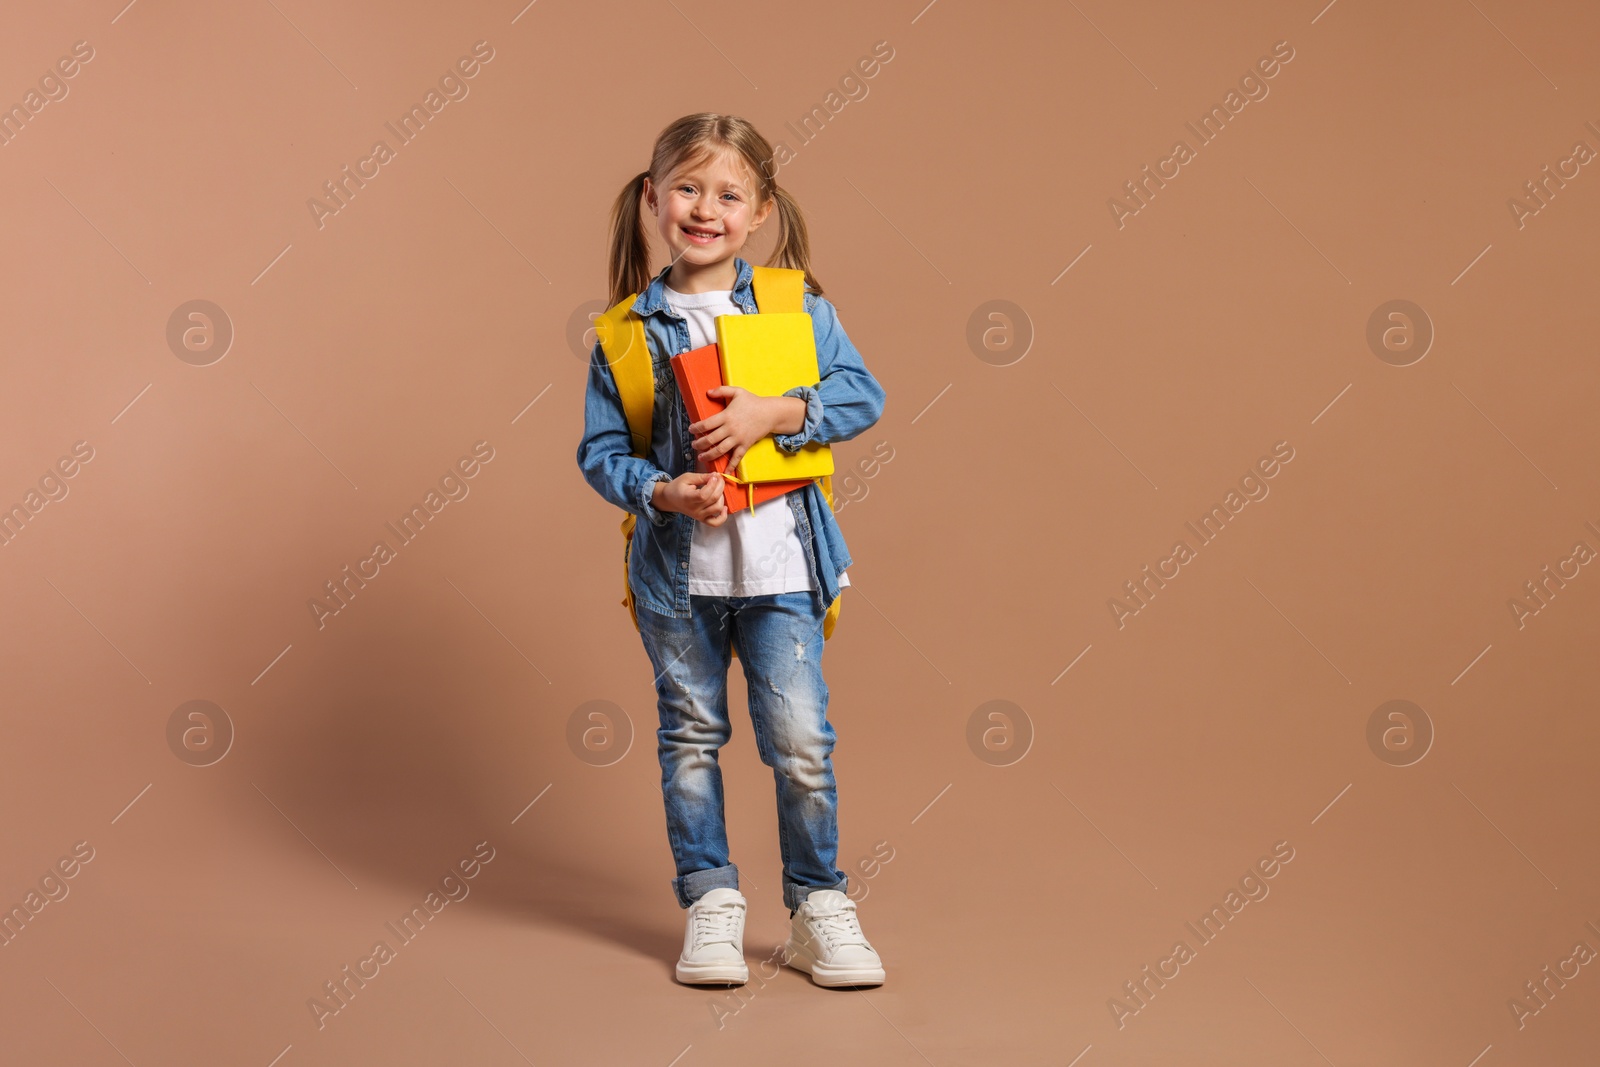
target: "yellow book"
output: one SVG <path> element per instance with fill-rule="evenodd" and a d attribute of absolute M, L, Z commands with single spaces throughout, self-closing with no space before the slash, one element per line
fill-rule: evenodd
<path fill-rule="evenodd" d="M 722 315 L 715 318 L 718 357 L 724 385 L 739 386 L 761 396 L 779 396 L 798 385 L 817 386 L 820 376 L 811 315 L 799 312 Z M 744 480 L 755 482 L 812 478 L 833 474 L 834 465 L 830 447 L 813 440 L 793 455 L 781 450 L 770 433 L 750 447 L 741 459 L 736 474 Z"/>

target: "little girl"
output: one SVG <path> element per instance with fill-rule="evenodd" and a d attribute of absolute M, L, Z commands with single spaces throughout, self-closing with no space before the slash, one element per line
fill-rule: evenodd
<path fill-rule="evenodd" d="M 880 419 L 886 394 L 866 368 L 810 270 L 808 233 L 798 203 L 769 176 L 774 149 L 747 120 L 703 112 L 679 119 L 659 134 L 648 169 L 629 181 L 612 208 L 609 272 L 612 307 L 637 293 L 630 309 L 643 320 L 656 387 L 648 458 L 635 457 L 622 402 L 600 344 L 592 354 L 585 401 L 585 431 L 576 456 L 585 479 L 602 497 L 636 516 L 627 571 L 639 632 L 654 669 L 660 727 L 657 735 L 668 836 L 677 869 L 672 889 L 689 916 L 675 976 L 682 983 L 737 985 L 749 978 L 742 943 L 746 903 L 728 853 L 718 752 L 731 735 L 726 691 L 732 646 L 737 648 L 748 685 L 749 710 L 760 757 L 775 773 L 784 901 L 792 919 L 784 960 L 824 986 L 878 985 L 886 978 L 881 960 L 861 931 L 843 872 L 837 869 L 837 798 L 831 756 L 836 734 L 826 717 L 829 692 L 821 671 L 824 614 L 848 581 L 849 552 L 817 481 L 731 515 L 724 503 L 724 480 L 710 462 L 726 454 L 731 472 L 749 447 L 771 433 L 779 449 L 792 454 L 811 441 L 831 444 L 852 439 Z M 752 289 L 753 266 L 737 254 L 777 207 L 775 265 L 805 272 L 804 309 L 812 318 L 821 380 L 770 398 L 725 385 L 710 392 L 727 406 L 703 421 L 690 424 L 669 357 L 716 342 L 715 316 L 758 312 Z M 651 278 L 646 209 L 672 261 Z"/>

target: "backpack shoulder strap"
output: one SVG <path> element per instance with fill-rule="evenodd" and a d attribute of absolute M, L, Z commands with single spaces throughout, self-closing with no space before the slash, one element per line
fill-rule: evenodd
<path fill-rule="evenodd" d="M 641 458 L 647 457 L 652 434 L 654 391 L 654 376 L 642 319 L 629 309 L 637 297 L 635 293 L 594 319 L 597 337 L 623 406 L 632 444 L 632 454 Z M 623 539 L 623 576 L 624 594 L 621 603 L 628 608 L 633 624 L 638 627 L 637 609 L 628 576 L 632 537 L 637 518 L 633 512 L 626 511 L 620 526 Z"/>
<path fill-rule="evenodd" d="M 641 317 L 629 309 L 638 295 L 634 293 L 595 319 L 595 328 L 605 357 L 622 402 L 633 443 L 632 454 L 641 458 L 647 456 L 651 440 L 654 397 L 653 369 Z"/>
<path fill-rule="evenodd" d="M 804 312 L 804 271 L 797 269 L 754 266 L 752 281 L 758 311 L 765 313 Z"/>

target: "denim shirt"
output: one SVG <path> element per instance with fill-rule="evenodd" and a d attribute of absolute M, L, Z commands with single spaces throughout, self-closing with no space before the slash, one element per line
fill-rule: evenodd
<path fill-rule="evenodd" d="M 654 484 L 697 469 L 688 416 L 669 358 L 690 350 L 689 324 L 663 301 L 667 266 L 650 283 L 630 307 L 643 318 L 655 385 L 651 440 L 647 458 L 632 456 L 629 431 L 618 391 L 598 341 L 591 354 L 585 399 L 584 432 L 575 456 L 585 481 L 609 503 L 636 514 L 627 578 L 637 605 L 673 617 L 690 618 L 689 566 L 695 520 L 686 513 L 659 511 L 652 503 Z M 880 419 L 886 395 L 841 326 L 831 301 L 808 290 L 803 295 L 803 309 L 812 316 L 821 381 L 788 389 L 783 395 L 801 398 L 807 403 L 803 426 L 796 434 L 772 434 L 779 449 L 792 454 L 812 440 L 830 444 L 853 439 Z M 838 577 L 852 562 L 843 535 L 817 481 L 779 497 L 793 511 L 797 533 L 805 549 L 819 618 L 840 592 Z M 752 265 L 736 256 L 737 275 L 730 300 L 746 314 L 756 313 Z"/>

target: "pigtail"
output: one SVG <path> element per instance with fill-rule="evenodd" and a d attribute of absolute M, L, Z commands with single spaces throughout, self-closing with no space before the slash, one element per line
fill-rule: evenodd
<path fill-rule="evenodd" d="M 823 289 L 811 271 L 808 230 L 799 204 L 787 190 L 770 181 L 769 185 L 779 217 L 779 231 L 778 244 L 769 260 L 769 265 L 802 270 L 808 287 L 815 295 L 822 295 Z"/>
<path fill-rule="evenodd" d="M 615 200 L 612 211 L 608 266 L 610 293 L 608 306 L 613 306 L 629 296 L 643 291 L 650 282 L 648 242 L 641 211 L 644 183 L 650 173 L 647 169 L 630 180 Z"/>

